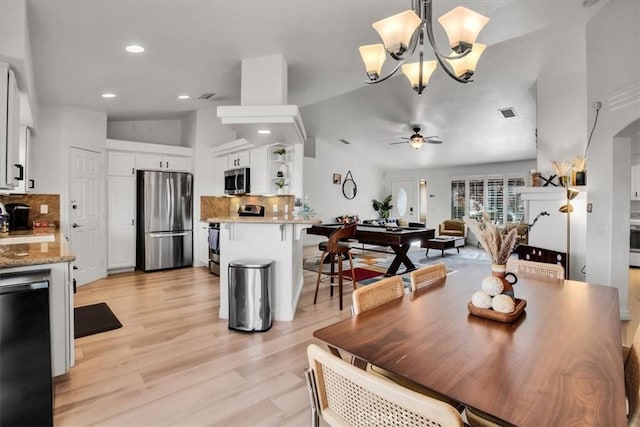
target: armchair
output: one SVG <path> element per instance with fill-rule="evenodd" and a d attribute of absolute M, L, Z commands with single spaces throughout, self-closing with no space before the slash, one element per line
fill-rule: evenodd
<path fill-rule="evenodd" d="M 465 237 L 465 245 L 466 243 L 467 231 L 467 227 L 462 219 L 449 219 L 451 220 L 446 220 L 439 224 L 439 236 L 446 236 Z"/>

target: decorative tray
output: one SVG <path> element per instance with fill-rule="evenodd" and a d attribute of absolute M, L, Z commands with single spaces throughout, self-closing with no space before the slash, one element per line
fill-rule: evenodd
<path fill-rule="evenodd" d="M 515 298 L 515 303 L 516 303 L 514 311 L 511 313 L 502 313 L 489 309 L 480 308 L 475 306 L 470 302 L 468 304 L 468 311 L 473 315 L 497 321 L 504 323 L 512 323 L 523 313 L 527 303 L 527 300 Z"/>

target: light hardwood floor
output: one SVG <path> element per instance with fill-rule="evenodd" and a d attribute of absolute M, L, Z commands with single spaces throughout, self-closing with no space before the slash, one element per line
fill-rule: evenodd
<path fill-rule="evenodd" d="M 75 340 L 76 362 L 70 373 L 55 379 L 54 422 L 56 426 L 112 425 L 117 426 L 193 426 L 216 425 L 249 426 L 300 426 L 309 424 L 308 396 L 302 370 L 307 366 L 306 347 L 314 341 L 311 334 L 314 330 L 350 316 L 350 290 L 345 291 L 345 310 L 339 312 L 337 296 L 330 298 L 328 288 L 321 289 L 318 304 L 313 304 L 316 274 L 304 271 L 305 284 L 294 322 L 274 322 L 272 330 L 262 333 L 246 334 L 228 330 L 227 321 L 218 319 L 219 280 L 204 268 L 187 268 L 153 273 L 127 273 L 111 276 L 80 288 L 75 297 L 76 307 L 106 301 L 124 326 L 120 329 Z"/>
<path fill-rule="evenodd" d="M 313 342 L 323 345 L 311 337 L 314 330 L 350 316 L 351 286 L 345 286 L 345 310 L 339 312 L 337 296 L 330 298 L 326 284 L 321 290 L 318 303 L 313 305 L 316 273 L 304 271 L 305 284 L 294 322 L 275 322 L 271 330 L 264 333 L 245 334 L 228 330 L 226 321 L 218 319 L 219 280 L 204 268 L 187 268 L 153 273 L 127 273 L 111 276 L 80 288 L 75 297 L 76 307 L 106 301 L 124 326 L 120 329 L 75 340 L 76 364 L 69 374 L 55 378 L 55 426 L 203 426 L 207 425 L 252 426 L 309 426 L 308 397 L 303 375 L 307 363 L 306 347 Z M 622 341 L 629 345 L 640 316 L 640 269 L 630 269 L 631 283 L 629 297 L 632 321 L 622 323 Z"/>

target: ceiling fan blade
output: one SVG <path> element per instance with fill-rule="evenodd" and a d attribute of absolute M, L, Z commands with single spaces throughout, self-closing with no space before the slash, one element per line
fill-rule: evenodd
<path fill-rule="evenodd" d="M 408 140 L 409 142 L 410 138 L 408 137 L 400 137 L 401 139 Z"/>
<path fill-rule="evenodd" d="M 393 145 L 402 144 L 409 143 L 409 141 L 397 141 L 399 142 L 395 142 L 389 143 L 389 145 Z"/>

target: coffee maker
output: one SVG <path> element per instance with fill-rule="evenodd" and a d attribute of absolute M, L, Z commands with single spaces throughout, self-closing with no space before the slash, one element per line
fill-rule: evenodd
<path fill-rule="evenodd" d="M 20 203 L 8 203 L 5 205 L 8 215 L 9 213 L 9 231 L 18 230 L 26 230 L 31 228 L 29 225 L 29 216 L 30 206 L 26 204 Z"/>

